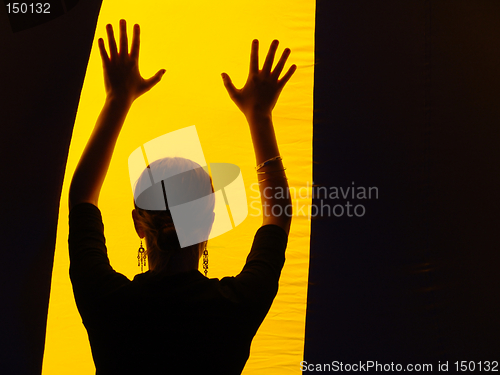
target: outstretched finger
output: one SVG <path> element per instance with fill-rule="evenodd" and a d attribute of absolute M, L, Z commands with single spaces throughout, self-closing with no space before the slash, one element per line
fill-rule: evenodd
<path fill-rule="evenodd" d="M 279 42 L 278 40 L 274 40 L 271 45 L 269 50 L 265 61 L 263 66 L 262 71 L 268 74 L 270 74 L 274 59 L 277 48 L 278 48 Z"/>
<path fill-rule="evenodd" d="M 234 100 L 237 94 L 237 90 L 238 91 L 233 84 L 230 78 L 226 73 L 222 73 L 222 77 L 224 85 L 230 97 Z"/>
<path fill-rule="evenodd" d="M 110 52 L 110 59 L 114 59 L 116 58 L 118 54 L 116 42 L 114 35 L 113 29 L 111 24 L 108 24 L 106 27 Z"/>
<path fill-rule="evenodd" d="M 104 44 L 104 40 L 101 38 L 99 38 L 98 43 L 99 48 L 102 61 L 104 66 L 107 66 L 110 60 L 108 55 Z"/>
<path fill-rule="evenodd" d="M 128 39 L 126 26 L 126 22 L 123 18 L 121 21 L 120 19 L 120 56 L 123 57 L 127 57 L 128 55 Z"/>
<path fill-rule="evenodd" d="M 250 74 L 257 74 L 259 71 L 259 59 L 258 55 L 259 47 L 259 41 L 255 38 L 252 43 L 251 51 L 250 64 Z"/>
<path fill-rule="evenodd" d="M 296 70 L 297 66 L 295 64 L 291 66 L 287 72 L 283 77 L 278 83 L 281 89 L 282 88 L 283 88 L 288 81 L 294 73 Z"/>
<path fill-rule="evenodd" d="M 165 69 L 161 69 L 152 77 L 144 81 L 145 84 L 144 85 L 143 92 L 147 92 L 159 82 L 165 73 L 166 71 Z"/>
<path fill-rule="evenodd" d="M 276 78 L 274 79 L 278 79 L 282 72 L 287 60 L 291 52 L 289 48 L 285 49 L 282 55 L 273 72 L 272 71 L 272 76 Z"/>
<path fill-rule="evenodd" d="M 140 40 L 140 28 L 138 24 L 137 23 L 134 27 L 134 31 L 133 36 L 131 48 L 131 57 L 135 60 L 137 61 L 139 56 Z"/>

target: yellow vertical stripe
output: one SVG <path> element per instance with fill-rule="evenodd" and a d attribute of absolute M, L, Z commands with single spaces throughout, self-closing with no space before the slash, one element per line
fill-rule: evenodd
<path fill-rule="evenodd" d="M 149 160 L 148 160 L 146 152 L 144 148 L 144 145 L 139 146 L 141 147 L 142 154 L 144 158 L 146 165 L 147 166 L 149 166 Z"/>
<path fill-rule="evenodd" d="M 315 0 L 253 0 L 208 2 L 199 0 L 171 2 L 152 1 L 140 3 L 124 0 L 106 0 L 102 6 L 74 130 L 63 189 L 56 247 L 43 369 L 43 375 L 62 374 L 90 374 L 95 371 L 87 335 L 75 305 L 68 273 L 69 263 L 67 245 L 68 228 L 67 193 L 73 172 L 92 130 L 104 100 L 104 90 L 97 38 L 106 36 L 105 25 L 112 22 L 116 30 L 120 18 L 128 20 L 129 35 L 134 22 L 141 25 L 140 71 L 147 79 L 162 67 L 167 70 L 161 82 L 134 104 L 120 135 L 99 202 L 103 217 L 109 257 L 113 267 L 131 279 L 138 271 L 136 256 L 140 242 L 135 232 L 131 216 L 133 197 L 129 181 L 127 160 L 130 153 L 148 141 L 173 130 L 196 124 L 206 161 L 234 163 L 241 168 L 248 198 L 249 215 L 246 220 L 231 231 L 209 241 L 210 261 L 210 277 L 234 276 L 241 271 L 256 231 L 262 223 L 253 150 L 249 131 L 244 117 L 230 100 L 222 83 L 220 73 L 227 72 L 238 89 L 245 83 L 248 72 L 251 40 L 260 39 L 260 65 L 273 38 L 280 40 L 278 55 L 287 47 L 293 50 L 285 69 L 295 62 L 298 69 L 284 90 L 273 113 L 276 134 L 291 187 L 312 186 L 312 125 Z M 310 222 L 304 212 L 308 211 L 311 197 L 294 199 L 294 215 L 287 252 L 287 259 L 280 282 L 280 290 L 270 311 L 255 338 L 244 374 L 299 374 L 303 351 L 309 251 Z"/>

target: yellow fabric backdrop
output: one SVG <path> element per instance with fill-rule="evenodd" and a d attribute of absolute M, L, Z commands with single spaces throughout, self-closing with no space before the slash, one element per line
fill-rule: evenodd
<path fill-rule="evenodd" d="M 269 313 L 253 341 L 250 357 L 243 374 L 281 374 L 299 373 L 303 353 L 310 237 L 310 222 L 307 215 L 309 205 L 312 169 L 312 125 L 315 0 L 264 1 L 256 0 L 207 2 L 199 0 L 186 2 L 145 1 L 139 6 L 133 1 L 105 0 L 102 7 L 73 135 L 62 194 L 47 329 L 43 375 L 64 374 L 91 374 L 95 372 L 87 335 L 75 305 L 68 273 L 69 263 L 67 246 L 68 226 L 67 194 L 71 177 L 104 101 L 104 93 L 100 58 L 96 42 L 98 37 L 105 37 L 105 24 L 112 23 L 116 30 L 120 18 L 128 20 L 129 35 L 133 23 L 139 23 L 142 28 L 140 66 L 142 74 L 149 77 L 162 67 L 168 70 L 159 85 L 135 103 L 120 136 L 99 203 L 103 216 L 109 256 L 114 269 L 132 279 L 139 271 L 136 258 L 139 240 L 134 230 L 131 215 L 133 198 L 128 175 L 128 158 L 131 152 L 148 141 L 173 130 L 196 125 L 207 162 L 224 162 L 236 164 L 241 168 L 247 192 L 249 211 L 247 219 L 235 229 L 209 242 L 209 278 L 239 274 L 248 253 L 255 233 L 261 224 L 254 166 L 255 160 L 248 127 L 243 116 L 227 95 L 220 74 L 227 71 L 238 88 L 244 84 L 248 71 L 251 40 L 260 39 L 260 60 L 261 66 L 271 41 L 276 38 L 280 40 L 279 56 L 286 46 L 293 50 L 287 67 L 295 63 L 298 69 L 283 92 L 274 112 L 276 134 L 292 190 L 303 188 L 294 200 L 294 215 L 279 292 Z"/>

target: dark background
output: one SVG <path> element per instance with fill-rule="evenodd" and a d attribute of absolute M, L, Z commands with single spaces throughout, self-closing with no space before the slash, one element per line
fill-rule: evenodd
<path fill-rule="evenodd" d="M 1 375 L 20 374 L 37 374 L 41 372 L 60 196 L 72 131 L 101 3 L 102 0 L 68 1 L 42 1 L 51 4 L 51 13 L 31 16 L 8 14 L 5 5 L 8 1 L 4 0 L 0 5 L 0 180 L 0 241 L 0 371 Z"/>
<path fill-rule="evenodd" d="M 311 253 L 304 359 L 309 363 L 376 361 L 380 363 L 437 363 L 441 361 L 500 360 L 499 250 L 500 128 L 500 1 L 334 1 L 318 0 L 317 4 L 314 106 L 313 179 L 318 186 L 346 188 L 350 186 L 378 187 L 379 199 L 350 201 L 366 206 L 364 217 L 317 217 L 312 220 Z M 346 204 L 344 199 L 323 203 Z"/>

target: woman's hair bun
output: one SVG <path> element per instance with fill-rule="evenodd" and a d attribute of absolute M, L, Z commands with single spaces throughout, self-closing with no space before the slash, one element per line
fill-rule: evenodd
<path fill-rule="evenodd" d="M 181 249 L 177 234 L 171 217 L 168 218 L 171 220 L 166 220 L 160 227 L 158 235 L 158 245 L 161 250 L 165 251 L 166 249 L 173 250 Z"/>

